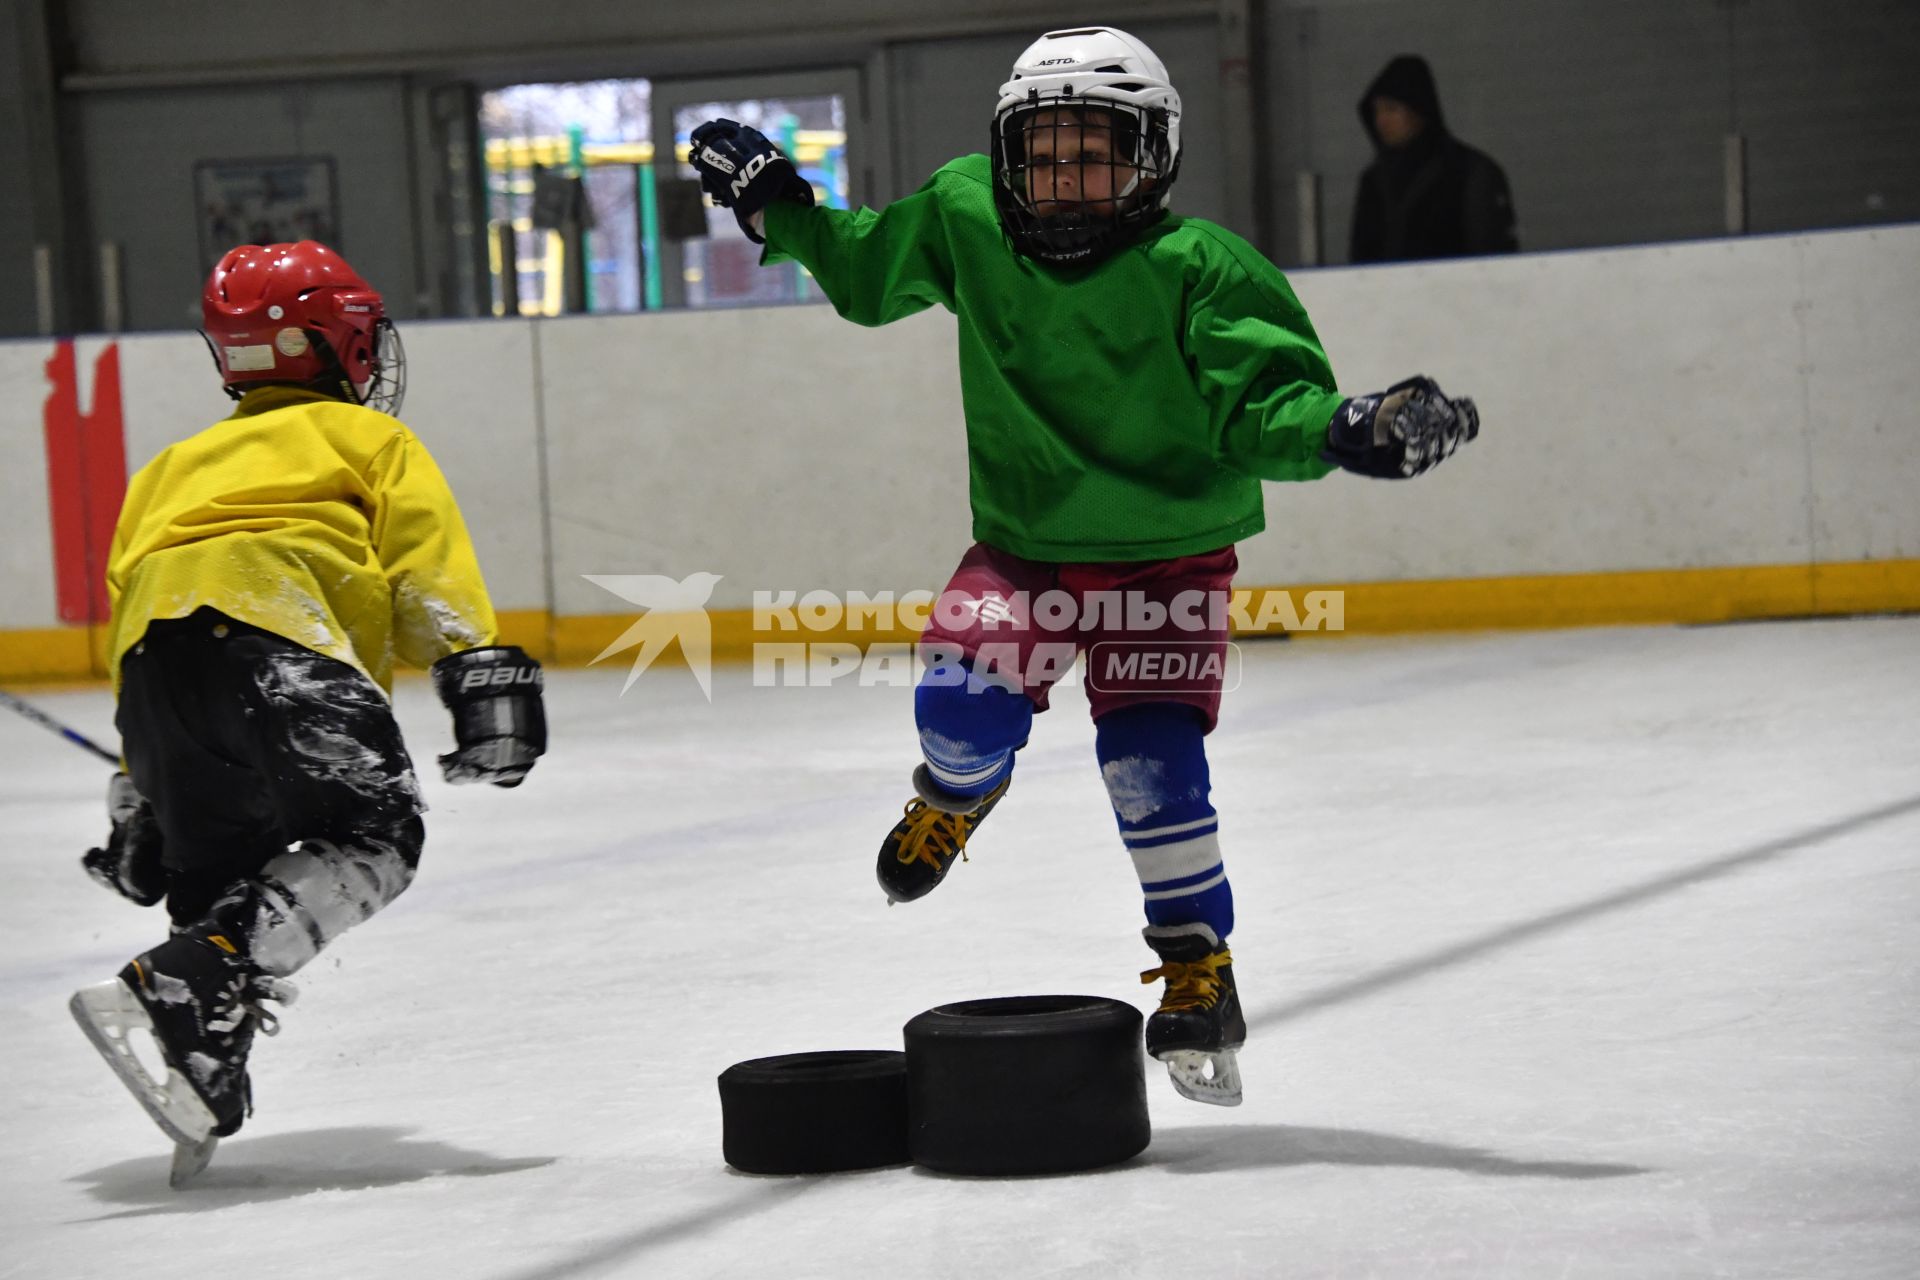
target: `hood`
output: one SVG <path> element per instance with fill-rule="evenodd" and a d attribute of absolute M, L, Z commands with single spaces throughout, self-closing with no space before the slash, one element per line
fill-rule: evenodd
<path fill-rule="evenodd" d="M 1385 96 L 1404 103 L 1419 113 L 1435 133 L 1445 133 L 1446 128 L 1433 75 L 1425 59 L 1416 55 L 1399 55 L 1392 59 L 1368 87 L 1358 104 L 1358 111 L 1365 131 L 1377 150 L 1381 144 L 1375 132 L 1370 103 L 1376 96 Z"/>

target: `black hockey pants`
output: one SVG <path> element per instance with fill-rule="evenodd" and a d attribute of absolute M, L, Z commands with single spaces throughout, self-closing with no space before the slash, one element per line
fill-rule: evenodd
<path fill-rule="evenodd" d="M 360 922 L 405 890 L 417 865 L 424 837 L 418 784 L 389 704 L 381 690 L 356 668 L 205 607 L 185 619 L 156 621 L 124 659 L 117 721 L 131 778 L 153 807 L 163 837 L 169 914 L 177 927 L 215 915 L 269 973 L 291 973 L 345 929 Z"/>

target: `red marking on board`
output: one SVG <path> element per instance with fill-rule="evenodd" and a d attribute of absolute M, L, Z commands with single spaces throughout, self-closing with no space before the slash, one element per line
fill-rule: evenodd
<path fill-rule="evenodd" d="M 83 411 L 79 401 L 78 360 L 72 340 L 60 341 L 44 369 L 51 386 L 43 411 L 58 612 L 61 621 L 78 624 L 106 622 L 110 612 L 106 583 L 107 559 L 126 485 L 125 446 L 118 344 L 109 344 L 95 360 L 91 411 Z"/>

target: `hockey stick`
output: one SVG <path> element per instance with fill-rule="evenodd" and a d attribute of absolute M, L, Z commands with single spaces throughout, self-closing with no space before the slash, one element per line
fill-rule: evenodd
<path fill-rule="evenodd" d="M 0 703 L 31 721 L 57 734 L 117 768 L 120 764 L 119 756 L 101 746 L 77 731 L 61 723 L 13 694 L 0 689 Z"/>

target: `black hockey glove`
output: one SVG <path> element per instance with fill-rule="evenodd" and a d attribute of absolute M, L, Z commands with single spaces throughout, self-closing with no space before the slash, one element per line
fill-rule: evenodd
<path fill-rule="evenodd" d="M 690 135 L 690 162 L 698 173 L 704 190 L 719 206 L 732 210 L 743 232 L 755 243 L 764 243 L 764 238 L 753 228 L 752 219 L 774 200 L 795 200 L 811 207 L 816 202 L 812 185 L 802 178 L 791 161 L 758 130 L 721 117 L 696 127 Z"/>
<path fill-rule="evenodd" d="M 112 828 L 105 848 L 90 848 L 82 857 L 83 868 L 95 880 L 138 905 L 151 906 L 160 900 L 166 890 L 166 874 L 161 862 L 162 836 L 150 804 L 142 797 L 127 774 L 117 771 L 110 780 L 107 803 Z"/>
<path fill-rule="evenodd" d="M 1338 409 L 1329 427 L 1326 459 L 1347 470 L 1376 478 L 1400 479 L 1413 477 L 1436 466 L 1462 444 L 1478 437 L 1479 417 L 1472 399 L 1448 399 L 1435 382 L 1423 375 L 1397 383 L 1385 392 L 1346 400 Z"/>
<path fill-rule="evenodd" d="M 541 664 L 515 645 L 470 649 L 438 660 L 430 670 L 436 692 L 452 714 L 457 751 L 438 757 L 446 781 L 457 784 L 488 782 L 501 787 L 517 787 L 546 749 L 547 733 L 543 702 L 544 679 Z"/>

